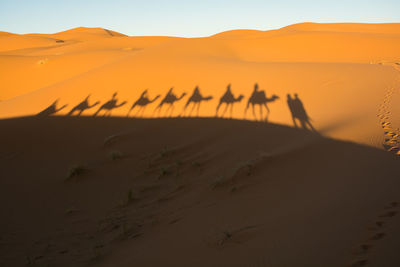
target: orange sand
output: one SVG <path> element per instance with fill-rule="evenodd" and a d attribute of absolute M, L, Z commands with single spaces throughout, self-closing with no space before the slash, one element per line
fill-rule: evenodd
<path fill-rule="evenodd" d="M 326 135 L 380 147 L 383 139 L 382 130 L 376 117 L 378 106 L 383 100 L 386 90 L 395 87 L 395 95 L 399 93 L 399 72 L 386 63 L 400 62 L 400 24 L 326 24 L 302 23 L 271 31 L 242 30 L 225 32 L 205 38 L 143 37 L 130 37 L 114 32 L 98 28 L 78 28 L 55 34 L 36 34 L 20 35 L 4 33 L 0 35 L 0 73 L 3 88 L 0 92 L 0 116 L 4 118 L 36 114 L 59 98 L 59 105 L 69 104 L 60 114 L 64 114 L 91 93 L 91 101 L 106 102 L 116 90 L 119 99 L 128 101 L 127 105 L 113 111 L 113 115 L 124 116 L 133 102 L 137 99 L 144 89 L 148 89 L 150 98 L 159 94 L 163 97 L 170 87 L 175 87 L 175 94 L 190 93 L 197 84 L 203 94 L 215 96 L 213 100 L 202 104 L 200 116 L 214 116 L 216 106 L 228 83 L 232 84 L 233 94 L 245 94 L 245 99 L 234 107 L 233 118 L 243 118 L 244 107 L 256 81 L 269 96 L 274 93 L 282 98 L 269 105 L 271 109 L 270 121 L 283 124 L 292 124 L 286 103 L 286 93 L 298 93 L 312 119 L 315 126 Z M 156 103 L 147 107 L 144 116 L 152 116 Z M 176 104 L 175 115 L 179 115 L 186 98 Z M 94 114 L 94 110 L 86 111 L 86 115 Z M 251 111 L 247 118 L 252 118 Z M 394 124 L 399 125 L 398 119 Z"/>

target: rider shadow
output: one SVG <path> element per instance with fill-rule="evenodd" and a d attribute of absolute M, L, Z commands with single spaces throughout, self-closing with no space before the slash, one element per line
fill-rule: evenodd
<path fill-rule="evenodd" d="M 76 112 L 78 112 L 77 116 L 79 116 L 86 110 L 94 107 L 99 104 L 101 103 L 98 101 L 91 105 L 90 106 L 89 101 L 90 93 L 85 99 L 73 108 L 71 110 L 67 115 L 67 116 L 71 116 Z"/>
<path fill-rule="evenodd" d="M 268 119 L 270 111 L 268 107 L 267 103 L 276 101 L 280 97 L 276 95 L 272 95 L 272 97 L 271 98 L 267 98 L 264 90 L 259 90 L 259 88 L 257 82 L 254 86 L 253 94 L 249 97 L 247 105 L 244 112 L 244 118 L 246 119 L 247 110 L 251 105 L 252 109 L 253 115 L 256 121 L 257 119 L 258 121 L 255 110 L 255 106 L 258 105 L 260 108 L 260 121 L 264 121 L 262 120 L 268 121 Z M 263 115 L 263 106 L 266 110 L 267 114 L 264 120 Z"/>
<path fill-rule="evenodd" d="M 37 114 L 37 116 L 41 117 L 45 117 L 50 116 L 60 111 L 66 107 L 68 105 L 66 104 L 61 107 L 57 109 L 57 106 L 59 99 L 57 99 L 48 107 L 42 111 Z"/>
<path fill-rule="evenodd" d="M 159 117 L 163 106 L 164 105 L 168 105 L 168 106 L 165 112 L 165 116 L 168 116 L 168 111 L 169 113 L 169 117 L 171 117 L 173 113 L 174 109 L 174 103 L 182 99 L 186 94 L 184 91 L 178 98 L 176 95 L 173 91 L 173 86 L 168 92 L 164 98 L 160 103 L 155 109 L 153 112 L 153 114 L 157 112 L 158 110 L 158 115 Z"/>
<path fill-rule="evenodd" d="M 124 101 L 119 104 L 117 104 L 118 100 L 116 97 L 117 96 L 117 92 L 115 92 L 110 100 L 106 102 L 102 105 L 100 107 L 94 114 L 93 116 L 95 117 L 96 116 L 101 112 L 99 111 L 105 110 L 104 116 L 108 115 L 109 117 L 111 114 L 112 110 L 120 107 L 126 104 L 128 102 Z"/>
<path fill-rule="evenodd" d="M 127 117 L 129 117 L 131 111 L 137 106 L 139 107 L 138 111 L 136 112 L 135 117 L 141 112 L 141 116 L 143 116 L 146 106 L 152 103 L 157 100 L 160 96 L 161 95 L 158 95 L 154 98 L 151 100 L 148 98 L 147 93 L 147 89 L 144 91 L 143 91 L 141 95 L 137 101 L 133 103 L 133 104 L 128 112 Z"/>
<path fill-rule="evenodd" d="M 192 103 L 192 108 L 188 115 L 188 116 L 192 116 L 191 115 L 196 107 L 197 107 L 197 116 L 199 116 L 200 105 L 202 101 L 208 101 L 214 98 L 211 96 L 203 97 L 202 94 L 201 94 L 198 86 L 196 86 L 193 92 L 193 93 L 186 103 L 184 107 L 182 112 L 182 116 L 185 116 L 186 110 L 188 106 Z"/>
<path fill-rule="evenodd" d="M 218 105 L 216 109 L 216 115 L 214 116 L 218 117 L 218 112 L 223 103 L 224 105 L 225 103 L 225 108 L 221 115 L 221 118 L 223 118 L 225 114 L 229 107 L 230 107 L 230 118 L 232 118 L 233 108 L 234 103 L 238 102 L 239 103 L 240 103 L 244 96 L 243 95 L 239 95 L 236 99 L 234 96 L 231 90 L 231 84 L 228 84 L 227 89 L 223 96 L 221 97 Z"/>
<path fill-rule="evenodd" d="M 287 103 L 292 117 L 293 123 L 296 128 L 300 128 L 299 127 L 296 122 L 296 120 L 298 120 L 301 127 L 305 130 L 309 130 L 314 132 L 317 133 L 316 129 L 312 126 L 311 119 L 305 109 L 303 103 L 300 99 L 297 94 L 294 94 L 294 98 L 289 94 L 287 94 Z"/>

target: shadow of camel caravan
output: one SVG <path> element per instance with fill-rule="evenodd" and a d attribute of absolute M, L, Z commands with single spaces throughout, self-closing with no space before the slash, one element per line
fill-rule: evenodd
<path fill-rule="evenodd" d="M 90 109 L 96 106 L 101 103 L 98 101 L 96 102 L 92 105 L 89 104 L 89 101 L 90 93 L 85 99 L 73 108 L 71 110 L 67 115 L 67 116 L 71 116 L 76 112 L 78 112 L 77 116 L 80 116 L 85 110 Z"/>
<path fill-rule="evenodd" d="M 158 110 L 158 114 L 160 117 L 161 110 L 163 106 L 164 105 L 168 105 L 167 110 L 166 108 L 165 116 L 168 116 L 168 112 L 170 111 L 169 116 L 170 118 L 173 114 L 174 108 L 174 103 L 180 100 L 185 96 L 186 96 L 186 92 L 183 92 L 178 98 L 176 95 L 173 91 L 173 87 L 172 87 L 160 103 L 155 109 L 153 112 L 153 114 L 157 112 Z"/>
<path fill-rule="evenodd" d="M 181 114 L 183 116 L 185 116 L 186 110 L 190 104 L 192 104 L 192 108 L 188 115 L 188 116 L 192 116 L 191 115 L 196 107 L 197 107 L 197 116 L 199 116 L 200 104 L 204 101 L 208 101 L 214 98 L 211 96 L 203 97 L 202 94 L 201 94 L 198 86 L 196 86 L 192 94 L 186 103 Z"/>
<path fill-rule="evenodd" d="M 68 105 L 66 104 L 61 107 L 57 109 L 57 106 L 59 99 L 57 99 L 48 107 L 43 110 L 37 114 L 37 116 L 42 117 L 51 116 L 67 107 Z"/>
<path fill-rule="evenodd" d="M 115 92 L 110 100 L 106 102 L 102 105 L 100 107 L 94 114 L 93 116 L 95 117 L 96 116 L 103 110 L 105 110 L 104 115 L 105 116 L 111 116 L 111 114 L 112 110 L 120 107 L 126 104 L 128 102 L 124 101 L 119 104 L 117 104 L 118 100 L 116 97 L 117 96 L 117 92 Z"/>
<path fill-rule="evenodd" d="M 272 95 L 272 97 L 271 98 L 267 98 L 264 90 L 259 90 L 259 87 L 257 83 L 254 85 L 254 89 L 253 92 L 249 98 L 248 101 L 247 105 L 244 112 L 244 117 L 246 120 L 247 109 L 251 106 L 252 108 L 254 119 L 257 120 L 257 118 L 255 110 L 255 106 L 258 105 L 260 108 L 260 121 L 261 121 L 265 120 L 267 123 L 270 112 L 267 103 L 276 101 L 280 97 L 276 95 Z M 263 107 L 265 107 L 267 114 L 264 120 L 263 117 Z"/>
<path fill-rule="evenodd" d="M 147 95 L 148 89 L 144 90 L 138 100 L 135 102 L 133 104 L 128 112 L 127 117 L 129 117 L 131 111 L 137 106 L 139 107 L 138 110 L 134 116 L 140 115 L 140 111 L 141 112 L 141 116 L 143 116 L 146 106 L 156 101 L 160 96 L 161 95 L 157 95 L 157 96 L 151 100 L 150 100 Z"/>
<path fill-rule="evenodd" d="M 216 115 L 214 116 L 218 117 L 218 112 L 223 103 L 224 105 L 225 103 L 225 108 L 222 114 L 221 113 L 221 118 L 224 117 L 225 114 L 229 107 L 230 107 L 230 118 L 232 118 L 233 108 L 234 103 L 238 102 L 239 104 L 244 97 L 242 94 L 235 98 L 231 90 L 231 84 L 228 84 L 227 89 L 223 96 L 221 97 L 218 105 L 216 109 Z"/>

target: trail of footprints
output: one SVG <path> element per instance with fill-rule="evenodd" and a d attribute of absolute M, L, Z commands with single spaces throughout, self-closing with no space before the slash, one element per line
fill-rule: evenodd
<path fill-rule="evenodd" d="M 385 225 L 389 224 L 392 218 L 398 213 L 399 203 L 397 202 L 391 202 L 389 205 L 385 206 L 383 212 L 379 215 L 374 223 L 368 227 L 368 230 L 373 233 L 370 233 L 368 238 L 358 245 L 354 253 L 357 259 L 347 266 L 350 266 L 348 267 L 367 266 L 368 264 L 368 253 L 373 249 L 376 244 L 382 240 L 386 236 L 386 232 L 384 231 Z"/>
<path fill-rule="evenodd" d="M 395 129 L 392 125 L 391 120 L 391 115 L 390 106 L 393 93 L 394 94 L 395 90 L 393 87 L 386 92 L 383 102 L 380 106 L 378 110 L 378 116 L 382 127 L 384 131 L 384 138 L 383 147 L 388 151 L 394 153 L 398 156 L 400 156 L 400 128 Z"/>

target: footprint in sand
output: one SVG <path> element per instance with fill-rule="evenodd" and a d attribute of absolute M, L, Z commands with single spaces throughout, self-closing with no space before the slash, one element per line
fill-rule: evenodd
<path fill-rule="evenodd" d="M 354 255 L 358 256 L 363 255 L 362 259 L 357 259 L 353 261 L 348 266 L 354 267 L 357 266 L 365 266 L 368 264 L 367 255 L 373 248 L 375 243 L 379 242 L 387 235 L 383 230 L 384 226 L 391 221 L 389 220 L 399 212 L 397 210 L 400 203 L 396 202 L 391 202 L 390 204 L 384 207 L 384 213 L 378 216 L 380 218 L 372 226 L 367 228 L 372 231 L 376 231 L 376 233 L 371 236 L 366 241 L 361 243 L 356 251 Z"/>
<path fill-rule="evenodd" d="M 376 221 L 372 226 L 367 228 L 368 230 L 376 232 L 365 241 L 361 243 L 353 254 L 356 256 L 361 258 L 353 260 L 348 266 L 354 267 L 357 266 L 366 266 L 368 263 L 367 254 L 374 248 L 374 244 L 381 241 L 387 235 L 383 230 L 385 225 L 391 221 L 389 220 L 398 213 L 397 208 L 398 210 L 399 203 L 394 201 L 388 205 L 384 207 L 384 213 L 378 216 L 379 220 Z"/>
<path fill-rule="evenodd" d="M 379 119 L 381 126 L 384 131 L 384 139 L 383 146 L 387 151 L 395 153 L 400 157 L 400 129 L 395 129 L 391 121 L 391 117 L 392 113 L 390 109 L 392 97 L 396 91 L 393 87 L 388 89 L 383 100 L 382 104 L 379 106 L 377 115 Z"/>

